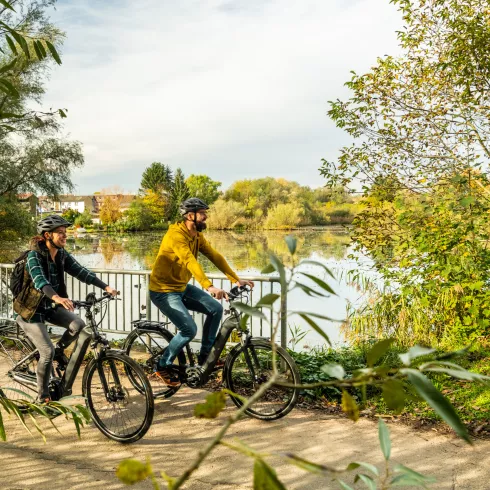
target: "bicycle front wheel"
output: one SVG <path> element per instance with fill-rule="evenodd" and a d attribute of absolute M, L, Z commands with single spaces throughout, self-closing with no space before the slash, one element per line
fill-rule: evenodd
<path fill-rule="evenodd" d="M 249 398 L 265 383 L 271 378 L 273 371 L 272 347 L 270 342 L 257 339 L 252 339 L 246 347 L 239 345 L 233 349 L 227 357 L 223 373 L 223 378 L 228 389 L 242 397 Z M 263 420 L 274 420 L 282 417 L 291 411 L 297 402 L 298 390 L 294 388 L 280 386 L 274 384 L 263 394 L 261 398 L 248 407 L 245 412 L 249 416 Z M 276 357 L 275 364 L 280 381 L 289 383 L 300 384 L 300 374 L 294 361 L 284 348 L 276 346 Z M 238 397 L 231 396 L 234 403 L 240 408 L 243 404 L 243 400 Z"/>
<path fill-rule="evenodd" d="M 131 443 L 137 441 L 146 434 L 152 422 L 154 413 L 154 401 L 151 387 L 144 372 L 138 364 L 130 358 L 122 353 L 107 351 L 101 358 L 93 359 L 88 365 L 84 374 L 83 387 L 83 393 L 87 400 L 87 404 L 95 424 L 104 435 L 113 440 L 123 443 Z M 144 388 L 137 391 L 131 379 L 136 380 L 139 386 Z M 127 374 L 131 374 L 132 379 Z"/>

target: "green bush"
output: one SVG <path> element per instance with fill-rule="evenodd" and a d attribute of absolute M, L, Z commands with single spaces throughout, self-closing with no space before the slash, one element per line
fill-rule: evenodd
<path fill-rule="evenodd" d="M 80 214 L 75 218 L 74 223 L 75 225 L 80 227 L 84 227 L 84 228 L 92 225 L 93 224 L 92 220 L 92 216 L 90 212 L 91 211 L 85 210 L 84 213 Z"/>
<path fill-rule="evenodd" d="M 264 229 L 292 229 L 298 227 L 301 221 L 304 212 L 302 208 L 296 204 L 290 203 L 279 204 L 270 210 L 264 224 Z"/>

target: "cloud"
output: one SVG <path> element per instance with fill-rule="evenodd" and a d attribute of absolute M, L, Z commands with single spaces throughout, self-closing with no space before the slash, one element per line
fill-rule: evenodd
<path fill-rule="evenodd" d="M 198 1 L 164 2 L 157 0 L 134 2 L 77 2 L 60 3 L 55 15 L 56 24 L 67 31 L 67 40 L 63 50 L 63 66 L 54 70 L 46 99 L 47 105 L 69 108 L 66 128 L 72 137 L 84 143 L 86 162 L 84 170 L 76 175 L 80 192 L 94 191 L 99 187 L 127 182 L 126 188 L 137 190 L 143 168 L 156 160 L 182 168 L 186 174 L 197 172 L 206 173 L 228 185 L 236 179 L 269 175 L 295 179 L 306 184 L 322 184 L 317 170 L 322 157 L 334 158 L 337 150 L 348 138 L 327 119 L 328 101 L 348 94 L 343 84 L 350 77 L 349 70 L 364 71 L 374 64 L 377 56 L 397 51 L 395 31 L 400 26 L 400 15 L 387 0 L 223 1 Z"/>

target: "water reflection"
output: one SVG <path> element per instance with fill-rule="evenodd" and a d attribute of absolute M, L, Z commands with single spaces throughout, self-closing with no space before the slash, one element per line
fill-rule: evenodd
<path fill-rule="evenodd" d="M 158 252 L 162 237 L 161 233 L 145 234 L 144 233 L 120 235 L 84 235 L 69 239 L 67 248 L 78 256 L 80 261 L 90 267 L 116 269 L 151 269 Z M 284 238 L 289 233 L 280 231 L 248 231 L 244 232 L 226 231 L 207 231 L 206 236 L 212 246 L 225 256 L 233 268 L 239 273 L 260 271 L 268 262 L 268 252 L 272 251 L 286 262 L 290 258 Z M 345 258 L 350 239 L 348 233 L 342 229 L 321 229 L 317 230 L 300 230 L 293 233 L 298 241 L 297 253 L 299 258 L 308 258 L 313 255 L 325 259 L 341 260 Z M 202 263 L 206 271 L 212 272 L 216 271 L 215 266 L 202 256 Z"/>
<path fill-rule="evenodd" d="M 101 268 L 123 270 L 146 270 L 151 268 L 157 255 L 162 237 L 162 233 L 121 235 L 87 235 L 70 238 L 67 248 L 74 253 L 80 263 L 90 268 Z M 210 231 L 205 234 L 212 245 L 225 256 L 234 270 L 240 275 L 257 275 L 268 263 L 268 252 L 272 251 L 287 263 L 289 259 L 289 253 L 284 239 L 289 233 L 280 231 L 248 231 L 244 232 Z M 298 239 L 297 255 L 299 259 L 313 258 L 326 264 L 336 273 L 355 267 L 354 263 L 347 258 L 350 239 L 346 230 L 329 228 L 296 231 L 292 234 Z M 333 287 L 338 295 L 325 298 L 310 297 L 296 289 L 288 295 L 288 309 L 314 312 L 338 319 L 345 319 L 346 301 L 356 301 L 358 293 L 343 280 L 334 281 L 326 275 L 322 267 L 305 265 L 302 270 L 325 280 Z M 299 316 L 288 318 L 288 325 L 293 329 L 308 330 L 308 335 L 295 347 L 298 351 L 304 348 L 322 345 L 324 341 L 318 334 L 310 329 Z M 320 322 L 332 341 L 337 344 L 344 342 L 337 322 Z M 202 256 L 200 261 L 207 272 L 215 272 L 217 268 Z M 319 288 L 311 281 L 302 277 L 302 282 L 315 289 Z"/>

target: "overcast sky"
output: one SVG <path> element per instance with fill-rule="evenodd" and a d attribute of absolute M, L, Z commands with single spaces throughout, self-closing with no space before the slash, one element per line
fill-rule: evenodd
<path fill-rule="evenodd" d="M 344 133 L 333 125 L 326 114 L 329 100 L 348 97 L 349 92 L 343 85 L 350 77 L 350 69 L 362 73 L 375 63 L 377 57 L 397 52 L 396 30 L 401 28 L 401 16 L 388 0 L 252 0 L 210 1 L 206 0 L 70 1 L 59 0 L 53 19 L 67 34 L 61 67 L 54 67 L 44 105 L 69 108 L 65 128 L 70 137 L 83 143 L 86 165 L 74 178 L 78 193 L 90 193 L 115 184 L 127 191 L 138 191 L 142 170 L 156 160 L 182 169 L 185 174 L 202 173 L 222 182 L 225 190 L 234 180 L 267 176 L 282 177 L 315 187 L 324 185 L 318 171 L 322 158 L 335 159 L 339 148 L 348 141 Z"/>

